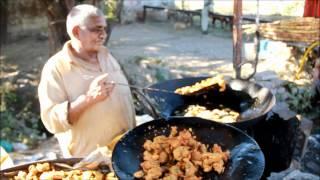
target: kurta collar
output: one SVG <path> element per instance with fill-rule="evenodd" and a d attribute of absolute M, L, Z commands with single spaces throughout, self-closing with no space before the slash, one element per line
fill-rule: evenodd
<path fill-rule="evenodd" d="M 71 41 L 67 41 L 64 45 L 62 51 L 64 53 L 67 60 L 68 61 L 72 64 L 78 66 L 80 66 L 85 69 L 92 71 L 102 71 L 101 67 L 103 67 L 101 63 L 101 62 L 105 61 L 104 53 L 102 49 L 100 49 L 97 56 L 99 63 L 100 64 L 95 64 L 89 63 L 82 59 L 75 56 L 74 55 L 70 49 L 71 43 Z"/>

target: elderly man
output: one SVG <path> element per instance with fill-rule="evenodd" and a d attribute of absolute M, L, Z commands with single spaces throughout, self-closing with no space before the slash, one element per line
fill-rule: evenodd
<path fill-rule="evenodd" d="M 41 110 L 41 119 L 48 131 L 55 134 L 59 142 L 64 157 L 84 157 L 99 146 L 106 146 L 116 136 L 135 126 L 134 118 L 135 114 L 130 89 L 124 86 L 117 86 L 110 82 L 128 83 L 118 63 L 103 44 L 107 36 L 106 31 L 106 21 L 102 12 L 92 5 L 78 5 L 71 10 L 67 17 L 67 31 L 71 40 L 65 43 L 61 51 L 51 57 L 45 65 L 42 72 L 41 79 L 38 89 L 39 98 Z"/>

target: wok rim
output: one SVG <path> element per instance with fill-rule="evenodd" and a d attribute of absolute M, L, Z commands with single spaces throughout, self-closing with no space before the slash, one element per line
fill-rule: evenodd
<path fill-rule="evenodd" d="M 250 136 L 242 130 L 236 127 L 229 124 L 223 123 L 218 122 L 206 119 L 204 119 L 196 117 L 181 117 L 175 116 L 177 117 L 170 117 L 167 119 L 164 118 L 156 119 L 143 123 L 140 125 L 126 132 L 117 143 L 114 148 L 112 155 L 111 161 L 113 170 L 115 174 L 118 178 L 120 178 L 118 172 L 122 172 L 121 171 L 118 165 L 117 167 L 115 161 L 116 156 L 114 155 L 116 151 L 119 147 L 126 137 L 130 136 L 136 128 L 143 128 L 143 125 L 147 127 L 151 125 L 157 121 L 162 121 L 166 123 L 171 120 L 177 120 L 181 121 L 181 119 L 190 119 L 204 121 L 208 123 L 214 124 L 218 124 L 214 126 L 220 126 L 222 127 L 231 129 L 233 131 L 242 135 L 246 138 L 245 142 L 248 141 L 258 148 L 259 152 L 260 159 L 259 160 L 261 164 L 261 169 L 260 167 L 259 172 L 256 172 L 258 179 L 262 177 L 265 170 L 265 165 L 266 165 L 264 153 L 263 153 L 261 148 L 254 138 Z M 236 147 L 237 145 L 233 146 Z"/>

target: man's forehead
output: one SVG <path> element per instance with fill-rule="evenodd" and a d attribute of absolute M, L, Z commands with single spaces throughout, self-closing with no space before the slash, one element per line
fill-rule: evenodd
<path fill-rule="evenodd" d="M 86 21 L 87 26 L 92 26 L 90 27 L 95 26 L 106 26 L 106 21 L 104 17 L 100 16 L 92 16 L 88 18 L 87 23 Z"/>

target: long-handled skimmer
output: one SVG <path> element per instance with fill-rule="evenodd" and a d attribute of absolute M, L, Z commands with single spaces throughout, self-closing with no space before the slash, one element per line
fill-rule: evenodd
<path fill-rule="evenodd" d="M 141 87 L 137 86 L 124 83 L 113 82 L 109 82 L 109 84 L 113 84 L 118 85 L 125 86 L 139 90 L 143 91 L 145 90 L 150 91 L 154 91 L 168 93 L 179 95 L 180 94 L 178 94 L 173 91 L 172 91 L 161 89 L 146 87 Z"/>

